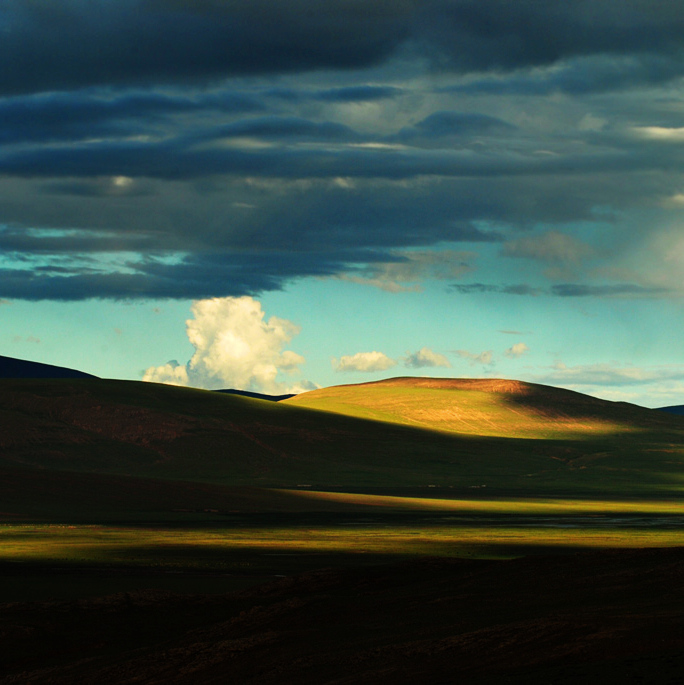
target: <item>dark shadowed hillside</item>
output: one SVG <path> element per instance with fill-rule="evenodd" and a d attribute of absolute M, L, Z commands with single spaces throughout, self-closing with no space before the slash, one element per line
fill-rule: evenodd
<path fill-rule="evenodd" d="M 684 415 L 684 405 L 677 405 L 664 407 L 659 408 L 659 411 L 663 411 L 669 413 L 677 415 Z"/>
<path fill-rule="evenodd" d="M 100 489 L 107 490 L 106 477 L 118 477 L 114 489 L 128 492 L 120 508 L 143 498 L 132 495 L 147 481 L 209 484 L 215 487 L 342 488 L 369 488 L 379 492 L 395 489 L 440 487 L 450 494 L 472 493 L 471 488 L 486 486 L 489 493 L 549 494 L 655 494 L 677 489 L 684 460 L 684 427 L 678 417 L 621 403 L 613 403 L 549 387 L 509 382 L 484 386 L 473 381 L 439 381 L 439 387 L 426 386 L 430 379 L 407 380 L 334 388 L 303 394 L 284 402 L 263 401 L 242 396 L 140 382 L 81 379 L 5 379 L 0 381 L 0 468 L 13 483 L 1 512 L 35 514 L 60 498 L 50 494 L 49 472 L 62 473 L 54 482 L 66 483 L 64 473 L 97 474 Z M 92 513 L 90 491 L 69 500 L 69 515 Z M 197 507 L 197 497 L 188 494 L 188 503 L 181 497 L 175 508 Z M 148 500 L 151 509 L 170 499 L 161 494 Z M 115 498 L 105 496 L 99 502 L 116 508 Z M 45 495 L 34 497 L 38 480 Z M 127 490 L 123 478 L 132 479 Z"/>
<path fill-rule="evenodd" d="M 215 391 L 217 392 L 248 397 L 255 399 L 259 399 L 277 402 L 288 399 L 294 396 L 293 394 L 275 395 L 271 395 L 249 391 L 233 389 L 223 389 Z"/>

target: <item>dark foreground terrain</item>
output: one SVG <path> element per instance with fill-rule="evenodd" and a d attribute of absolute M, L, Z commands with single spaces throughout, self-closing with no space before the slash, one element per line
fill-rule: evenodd
<path fill-rule="evenodd" d="M 81 600 L 3 604 L 0 608 L 1 683 L 195 684 L 344 683 L 679 683 L 684 665 L 684 549 L 607 551 L 521 558 L 508 561 L 430 559 L 361 568 L 319 570 L 224 595 L 180 595 L 152 589 Z"/>

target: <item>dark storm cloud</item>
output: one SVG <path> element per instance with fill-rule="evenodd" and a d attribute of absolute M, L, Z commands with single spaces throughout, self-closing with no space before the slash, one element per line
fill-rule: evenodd
<path fill-rule="evenodd" d="M 252 175 L 274 178 L 324 178 L 337 177 L 407 179 L 425 175 L 494 177 L 499 176 L 619 171 L 654 168 L 655 160 L 625 153 L 618 150 L 559 156 L 535 156 L 515 152 L 492 155 L 468 150 L 362 148 L 344 147 L 339 149 L 272 147 L 257 149 L 215 146 L 193 147 L 199 138 L 191 137 L 154 142 L 110 141 L 68 146 L 49 146 L 0 154 L 0 173 L 28 177 L 98 176 L 117 175 L 166 179 L 191 179 L 221 174 Z M 319 125 L 306 125 L 307 132 L 328 140 L 351 137 L 351 131 L 335 124 Z M 272 120 L 263 130 L 271 137 L 292 137 L 291 122 L 279 128 Z M 237 136 L 236 127 L 227 127 L 228 131 Z M 246 124 L 244 130 L 249 131 L 252 124 Z"/>
<path fill-rule="evenodd" d="M 646 85 L 657 85 L 682 75 L 683 71 L 681 59 L 656 55 L 622 56 L 612 56 L 600 55 L 572 60 L 556 68 L 532 72 L 526 70 L 503 76 L 490 76 L 451 86 L 440 88 L 440 92 L 470 95 L 516 95 L 539 96 L 561 93 L 576 95 L 607 92 Z"/>
<path fill-rule="evenodd" d="M 221 127 L 209 129 L 199 134 L 197 138 L 213 139 L 235 137 L 253 137 L 274 141 L 293 139 L 299 141 L 334 141 L 347 142 L 365 140 L 362 136 L 347 126 L 338 123 L 328 122 L 315 122 L 297 117 L 287 117 L 272 116 L 247 119 L 234 122 Z"/>
<path fill-rule="evenodd" d="M 305 0 L 277 3 L 266 0 L 232 0 L 209 2 L 174 2 L 170 0 L 122 0 L 94 3 L 89 0 L 62 0 L 58 3 L 6 0 L 0 14 L 3 41 L 0 45 L 0 63 L 7 66 L 0 73 L 0 93 L 14 93 L 72 89 L 90 85 L 172 83 L 218 79 L 234 75 L 307 70 L 324 68 L 347 69 L 367 66 L 385 60 L 408 35 L 410 0 L 326 0 L 322 3 Z"/>
<path fill-rule="evenodd" d="M 298 103 L 312 101 L 335 103 L 370 102 L 397 98 L 406 92 L 405 89 L 393 86 L 360 85 L 322 89 L 284 88 L 286 87 L 271 88 L 260 92 L 261 95 L 280 100 Z"/>
<path fill-rule="evenodd" d="M 345 179 L 296 181 L 222 178 L 174 182 L 142 178 L 122 187 L 113 177 L 53 180 L 6 178 L 0 184 L 1 219 L 10 225 L 111 231 L 122 236 L 132 232 L 154 232 L 161 248 L 194 249 L 206 245 L 234 245 L 237 239 L 243 247 L 264 238 L 266 244 L 293 242 L 301 247 L 314 240 L 318 244 L 345 239 L 348 244 L 363 244 L 368 240 L 386 241 L 388 247 L 427 245 L 442 240 L 502 241 L 511 228 L 531 228 L 541 223 L 556 225 L 579 220 L 595 221 L 595 206 L 618 206 L 625 212 L 663 194 L 680 192 L 681 178 L 664 174 L 626 174 L 569 177 L 556 175 L 489 178 L 485 184 L 478 178 L 434 178 L 409 183 L 402 181 L 362 179 L 348 183 Z M 603 221 L 615 222 L 617 218 L 604 213 Z"/>
<path fill-rule="evenodd" d="M 31 231 L 15 226 L 0 227 L 0 252 L 6 255 L 11 255 L 15 259 L 28 259 L 27 255 L 63 255 L 127 251 L 154 252 L 158 247 L 158 237 L 149 234 L 100 232 L 94 231 L 62 231 L 58 232 L 40 231 Z"/>
<path fill-rule="evenodd" d="M 332 275 L 339 271 L 346 260 L 352 261 L 369 258 L 365 253 L 320 253 L 315 256 L 273 252 L 237 252 L 232 254 L 195 254 L 175 264 L 164 263 L 151 258 L 127 264 L 128 272 L 98 271 L 90 266 L 48 266 L 29 269 L 0 269 L 0 293 L 9 299 L 72 301 L 90 298 L 134 299 L 161 298 L 201 298 L 247 295 L 281 289 L 286 282 L 294 277 Z"/>
<path fill-rule="evenodd" d="M 573 57 L 600 54 L 681 57 L 684 28 L 684 12 L 681 0 L 655 4 L 641 0 L 576 0 L 567 3 L 496 0 L 298 0 L 280 4 L 267 0 L 207 0 L 199 2 L 164 0 L 123 0 L 93 3 L 89 0 L 63 0 L 56 2 L 6 0 L 0 10 L 0 63 L 7 67 L 0 72 L 0 93 L 42 92 L 103 84 L 119 85 L 208 81 L 232 76 L 328 69 L 356 69 L 381 64 L 396 55 L 416 54 L 431 60 L 435 68 L 463 73 L 548 65 Z"/>
<path fill-rule="evenodd" d="M 386 86 L 377 86 L 363 85 L 361 86 L 342 87 L 318 91 L 312 95 L 312 99 L 327 102 L 336 102 L 340 103 L 357 102 L 369 102 L 399 97 L 405 91 L 401 88 Z"/>
<path fill-rule="evenodd" d="M 7 262 L 0 274 L 0 298 L 189 297 L 248 294 L 279 288 L 296 277 L 359 273 L 397 259 L 392 250 L 442 247 L 446 244 L 510 242 L 524 230 L 572 232 L 583 220 L 606 231 L 595 242 L 608 245 L 613 227 L 633 209 L 668 207 L 681 193 L 684 156 L 676 141 L 680 105 L 627 93 L 601 98 L 585 96 L 669 81 L 683 73 L 684 0 L 653 6 L 637 0 L 559 3 L 493 0 L 152 0 L 89 1 L 5 0 L 0 6 L 0 96 L 0 123 L 0 254 Z M 659 294 L 630 284 L 592 286 L 572 283 L 540 288 L 525 284 L 497 284 L 482 273 L 479 283 L 454 285 L 454 292 L 577 297 L 639 297 Z M 484 249 L 477 268 L 493 268 L 491 250 Z M 533 107 L 513 96 L 538 95 Z M 628 244 L 636 220 L 620 236 Z M 587 281 L 580 272 L 557 278 Z M 542 99 L 560 91 L 565 97 Z"/>
<path fill-rule="evenodd" d="M 443 143 L 444 138 L 478 136 L 512 132 L 516 127 L 498 118 L 478 113 L 465 113 L 453 111 L 437 111 L 412 126 L 404 128 L 390 139 L 409 142 L 418 139 L 435 139 Z"/>
<path fill-rule="evenodd" d="M 680 56 L 684 42 L 684 21 L 683 4 L 678 0 L 655 6 L 646 0 L 575 0 L 571 2 L 550 2 L 495 0 L 435 0 L 421 5 L 414 36 L 431 46 L 431 50 L 440 56 L 442 66 L 463 72 L 502 69 L 508 70 L 526 67 L 549 65 L 571 57 L 598 54 L 659 54 Z"/>
<path fill-rule="evenodd" d="M 8 144 L 22 142 L 38 142 L 64 140 L 77 140 L 98 136 L 119 136 L 151 129 L 155 123 L 164 121 L 169 116 L 185 113 L 213 111 L 225 113 L 252 112 L 265 110 L 264 105 L 255 98 L 243 94 L 227 92 L 195 95 L 172 95 L 142 91 L 115 95 L 104 93 L 56 93 L 0 99 L 0 142 Z"/>
<path fill-rule="evenodd" d="M 93 183 L 104 196 L 80 194 L 71 198 L 61 196 L 57 204 L 51 195 L 27 205 L 18 189 L 14 208 L 6 204 L 5 214 L 12 213 L 14 223 L 0 232 L 0 251 L 32 254 L 93 252 L 112 249 L 178 252 L 235 249 L 244 251 L 277 249 L 305 255 L 307 260 L 315 260 L 319 254 L 338 249 L 346 253 L 362 248 L 383 248 L 427 246 L 437 241 L 500 242 L 504 238 L 495 228 L 475 225 L 484 211 L 505 214 L 512 208 L 488 205 L 487 193 L 473 183 L 459 185 L 445 184 L 409 191 L 401 184 L 373 184 L 352 188 L 322 182 L 286 185 L 276 182 L 254 186 L 248 183 L 225 184 L 217 190 L 200 191 L 187 184 L 175 184 L 167 190 L 162 183 L 152 184 L 149 194 L 119 194 L 104 183 Z M 73 230 L 29 230 L 24 227 L 31 224 L 61 226 L 70 224 Z M 364 252 L 361 262 L 389 260 Z M 102 212 L 103 200 L 108 206 L 108 212 Z"/>

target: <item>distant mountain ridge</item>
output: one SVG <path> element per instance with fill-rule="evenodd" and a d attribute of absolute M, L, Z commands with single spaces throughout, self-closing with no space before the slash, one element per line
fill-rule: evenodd
<path fill-rule="evenodd" d="M 90 378 L 95 379 L 99 377 L 81 371 L 59 366 L 19 359 L 0 355 L 0 378 L 31 378 L 35 379 L 46 378 Z"/>
<path fill-rule="evenodd" d="M 662 411 L 677 415 L 684 415 L 684 405 L 676 405 L 663 407 L 658 408 L 658 411 Z"/>
<path fill-rule="evenodd" d="M 257 399 L 277 402 L 289 399 L 295 396 L 294 394 L 272 395 L 249 391 L 234 389 L 221 389 L 214 392 L 242 396 Z"/>

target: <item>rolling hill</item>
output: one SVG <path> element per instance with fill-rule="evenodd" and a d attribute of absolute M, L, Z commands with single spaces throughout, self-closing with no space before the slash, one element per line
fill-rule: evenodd
<path fill-rule="evenodd" d="M 9 357 L 4 356 L 0 356 L 0 378 L 96 378 L 95 376 L 76 370 L 63 367 Z"/>
<path fill-rule="evenodd" d="M 676 405 L 672 406 L 661 407 L 657 410 L 677 415 L 684 415 L 684 405 Z"/>
<path fill-rule="evenodd" d="M 684 564 L 681 549 L 684 507 L 679 500 L 684 470 L 684 420 L 677 416 L 548 387 L 511 381 L 406 378 L 318 390 L 281 401 L 146 383 L 79 378 L 0 379 L 0 662 L 0 683 L 193 683 L 450 682 L 588 682 L 677 681 L 682 665 L 680 600 Z M 574 555 L 572 551 L 595 547 L 603 551 Z"/>
<path fill-rule="evenodd" d="M 662 423 L 659 416 L 651 410 L 621 402 L 609 402 L 568 390 L 513 380 L 491 379 L 445 379 L 408 377 L 361 384 L 329 387 L 301 394 L 286 400 L 287 404 L 363 418 L 459 434 L 534 439 L 556 439 L 594 436 L 630 432 L 645 428 L 659 428 L 668 422 Z"/>
<path fill-rule="evenodd" d="M 92 516 L 95 505 L 105 512 L 148 517 L 175 510 L 275 510 L 333 506 L 273 493 L 273 489 L 356 490 L 385 494 L 420 492 L 435 486 L 448 496 L 473 495 L 473 489 L 488 487 L 487 492 L 528 495 L 616 493 L 651 496 L 679 491 L 684 460 L 684 422 L 678 417 L 625 404 L 608 402 L 564 390 L 510 381 L 402 379 L 312 391 L 278 403 L 236 395 L 139 382 L 83 379 L 0 379 L 0 470 L 5 514 L 38 516 L 63 509 L 71 516 Z"/>

